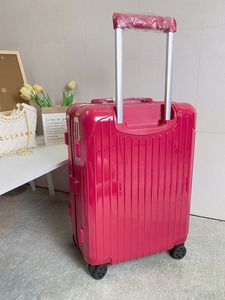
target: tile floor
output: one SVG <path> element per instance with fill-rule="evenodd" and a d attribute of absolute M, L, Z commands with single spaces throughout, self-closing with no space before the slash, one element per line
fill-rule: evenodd
<path fill-rule="evenodd" d="M 118 300 L 123 299 L 173 300 L 186 299 L 206 300 L 210 299 L 225 300 L 225 222 L 195 217 L 191 217 L 189 238 L 186 244 L 188 252 L 185 258 L 180 261 L 175 261 L 166 253 L 160 254 L 121 264 L 111 266 L 105 278 L 98 282 L 89 276 L 86 266 L 78 249 L 75 248 L 71 239 L 71 231 L 70 220 L 67 215 L 67 208 L 68 194 L 58 192 L 55 197 L 49 197 L 46 189 L 40 189 L 32 193 L 27 185 L 0 197 L 0 299 L 8 300 L 15 299 L 23 300 L 50 299 L 72 300 L 77 299 L 114 299 Z"/>

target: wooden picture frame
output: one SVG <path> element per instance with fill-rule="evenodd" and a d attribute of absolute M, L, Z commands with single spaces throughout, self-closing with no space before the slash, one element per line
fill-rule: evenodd
<path fill-rule="evenodd" d="M 25 101 L 20 98 L 19 90 L 23 85 L 26 81 L 26 78 L 22 62 L 20 55 L 18 51 L 14 51 L 0 50 L 0 112 L 10 111 L 15 108 L 16 104 L 20 102 L 20 103 Z"/>

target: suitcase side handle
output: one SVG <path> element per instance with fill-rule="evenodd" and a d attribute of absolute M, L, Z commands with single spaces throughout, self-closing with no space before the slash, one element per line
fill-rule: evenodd
<path fill-rule="evenodd" d="M 113 16 L 113 23 L 114 29 L 118 28 L 125 29 L 125 28 L 132 29 L 137 29 L 156 30 L 160 30 L 166 32 L 176 32 L 176 21 L 174 18 L 168 17 L 157 16 L 149 15 L 129 14 L 119 13 L 114 13 Z"/>
<path fill-rule="evenodd" d="M 176 20 L 172 18 L 165 17 L 158 17 L 129 14 L 113 14 L 113 21 L 115 32 L 115 59 L 116 67 L 115 65 L 116 75 L 116 97 L 117 119 L 117 123 L 123 123 L 123 29 L 127 28 L 144 29 L 153 29 L 160 30 L 167 33 L 166 61 L 165 83 L 164 106 L 165 106 L 164 113 L 164 120 L 171 120 L 171 105 L 172 83 L 172 65 L 173 43 L 174 32 L 176 32 Z M 154 27 L 150 21 L 153 20 Z M 124 17 L 126 21 L 124 23 Z"/>

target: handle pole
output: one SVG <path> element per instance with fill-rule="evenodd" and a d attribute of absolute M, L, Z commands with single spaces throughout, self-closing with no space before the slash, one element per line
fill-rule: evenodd
<path fill-rule="evenodd" d="M 171 105 L 172 85 L 172 74 L 173 48 L 173 41 L 174 33 L 172 32 L 168 32 L 167 35 L 167 41 L 166 60 L 166 67 L 165 90 L 165 94 L 164 98 L 165 106 L 165 114 L 164 119 L 166 120 L 170 120 L 171 116 Z"/>
<path fill-rule="evenodd" d="M 115 65 L 116 71 L 116 96 L 117 116 L 117 123 L 123 123 L 123 71 L 123 30 L 120 28 L 116 28 L 115 31 L 115 42 L 116 40 L 115 47 L 116 45 L 115 53 L 116 57 L 115 62 L 116 60 L 116 67 Z"/>

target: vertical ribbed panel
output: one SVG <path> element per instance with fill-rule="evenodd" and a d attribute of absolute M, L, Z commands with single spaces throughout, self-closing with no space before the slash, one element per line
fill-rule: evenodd
<path fill-rule="evenodd" d="M 157 134 L 146 136 L 127 135 L 115 130 L 113 121 L 107 120 L 97 123 L 90 143 L 88 169 L 89 167 L 88 177 L 89 193 L 95 197 L 86 207 L 89 225 L 89 243 L 85 252 L 97 262 L 110 262 L 114 263 L 167 250 L 176 244 L 186 241 L 190 196 L 190 182 L 192 151 L 193 146 L 192 142 L 193 130 L 189 118 L 183 118 L 177 127 L 168 131 Z"/>

